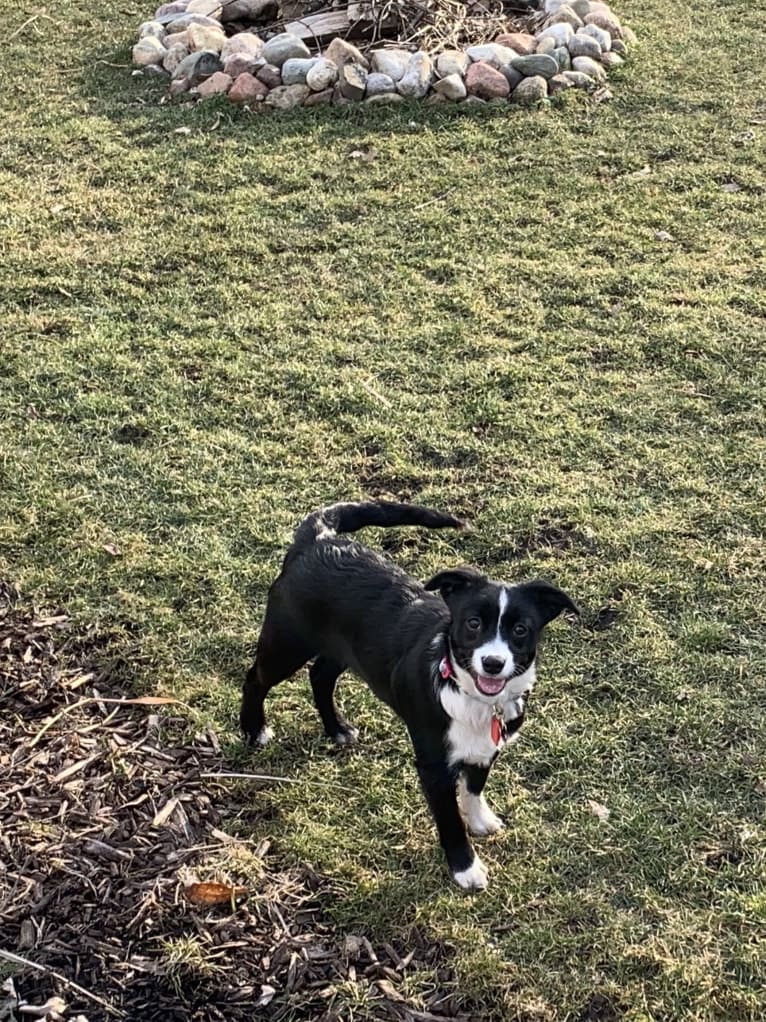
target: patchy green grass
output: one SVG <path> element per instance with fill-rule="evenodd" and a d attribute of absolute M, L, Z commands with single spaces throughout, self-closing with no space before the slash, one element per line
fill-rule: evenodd
<path fill-rule="evenodd" d="M 48 9 L 0 2 L 9 28 L 39 17 L 6 43 L 0 194 L 2 341 L 0 348 L 0 569 L 43 602 L 122 630 L 136 651 L 130 679 L 141 690 L 178 694 L 222 736 L 239 766 L 302 778 L 306 784 L 242 790 L 243 826 L 339 880 L 346 894 L 333 908 L 339 927 L 384 938 L 417 923 L 455 946 L 464 989 L 489 1018 L 544 1020 L 760 1020 L 766 1015 L 764 849 L 764 568 L 765 95 L 762 74 L 762 16 L 751 0 L 683 5 L 631 0 L 615 4 L 643 41 L 635 59 L 614 81 L 615 101 L 595 109 L 576 98 L 549 113 L 466 115 L 436 109 L 315 111 L 274 119 L 217 106 L 160 107 L 158 87 L 124 71 L 134 28 L 152 5 L 76 1 Z M 238 692 L 270 581 L 298 517 L 323 502 L 372 494 L 411 498 L 468 515 L 476 531 L 461 537 L 402 533 L 391 554 L 418 577 L 463 560 L 510 580 L 541 574 L 566 587 L 587 610 L 585 625 L 552 627 L 527 735 L 492 775 L 488 797 L 509 827 L 481 851 L 493 874 L 489 893 L 468 899 L 449 886 L 401 727 L 351 679 L 341 687 L 345 709 L 362 730 L 359 748 L 338 756 L 321 740 L 303 677 L 275 691 L 270 712 L 279 742 L 257 755 L 243 749 L 235 732 Z M 609 808 L 607 821 L 592 814 L 589 799 Z M 371 161 L 348 158 L 356 149 L 375 150 Z"/>

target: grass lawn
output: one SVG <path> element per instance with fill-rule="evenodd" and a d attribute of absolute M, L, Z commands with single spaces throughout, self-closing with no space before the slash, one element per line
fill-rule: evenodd
<path fill-rule="evenodd" d="M 464 997 L 479 1018 L 529 1022 L 761 1020 L 766 1016 L 766 866 L 764 428 L 766 289 L 766 92 L 763 85 L 763 13 L 753 1 L 622 0 L 614 6 L 640 36 L 634 59 L 613 80 L 614 101 L 594 108 L 579 95 L 549 112 L 460 114 L 435 108 L 318 110 L 281 117 L 250 116 L 227 105 L 159 106 L 160 85 L 130 77 L 129 48 L 152 3 L 73 0 L 46 8 L 0 0 L 7 32 L 39 16 L 5 44 L 0 199 L 0 571 L 38 601 L 114 631 L 133 652 L 124 673 L 135 691 L 182 697 L 194 724 L 212 724 L 237 768 L 302 778 L 303 784 L 240 789 L 248 824 L 288 862 L 305 863 L 336 881 L 342 893 L 328 908 L 339 930 L 385 941 L 417 925 L 452 947 Z M 526 735 L 492 774 L 487 797 L 509 826 L 481 848 L 492 875 L 488 893 L 471 899 L 450 886 L 400 725 L 351 678 L 341 684 L 341 703 L 362 732 L 358 748 L 338 756 L 321 737 L 304 676 L 275 690 L 269 708 L 278 741 L 263 753 L 245 750 L 236 730 L 237 701 L 269 585 L 297 519 L 317 504 L 372 495 L 416 500 L 468 516 L 472 534 L 366 534 L 419 578 L 464 561 L 511 581 L 542 574 L 567 589 L 586 610 L 583 624 L 551 626 Z M 375 1018 L 375 1009 L 349 994 L 348 1018 Z"/>

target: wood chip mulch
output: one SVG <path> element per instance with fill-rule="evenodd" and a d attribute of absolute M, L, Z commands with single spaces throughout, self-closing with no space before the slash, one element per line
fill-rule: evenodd
<path fill-rule="evenodd" d="M 391 1019 L 401 1022 L 469 1021 L 449 960 L 449 948 L 414 928 L 403 939 L 374 946 L 365 935 L 340 933 L 329 920 L 326 906 L 343 895 L 330 880 L 307 868 L 282 867 L 267 845 L 229 834 L 222 828 L 243 809 L 223 782 L 203 776 L 226 769 L 215 733 L 189 734 L 189 722 L 175 705 L 130 698 L 116 688 L 96 629 L 82 631 L 62 612 L 37 614 L 12 584 L 0 582 L 0 1022 L 19 1022 L 32 1018 L 72 1022 L 213 1022 L 264 1019 L 282 1020 Z"/>

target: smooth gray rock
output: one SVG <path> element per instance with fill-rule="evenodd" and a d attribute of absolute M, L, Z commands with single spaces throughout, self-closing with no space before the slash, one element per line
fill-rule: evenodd
<path fill-rule="evenodd" d="M 288 60 L 292 58 L 310 58 L 310 51 L 302 40 L 288 33 L 282 33 L 265 42 L 261 55 L 267 63 L 280 68 Z"/>
<path fill-rule="evenodd" d="M 220 18 L 222 22 L 239 22 L 250 23 L 255 22 L 265 9 L 273 4 L 273 0 L 225 0 L 222 5 Z"/>
<path fill-rule="evenodd" d="M 298 84 L 287 86 L 283 85 L 271 90 L 265 99 L 265 105 L 283 111 L 292 109 L 302 104 L 310 94 L 310 90 L 307 85 Z"/>
<path fill-rule="evenodd" d="M 159 20 L 164 17 L 177 15 L 185 12 L 188 6 L 189 0 L 174 0 L 171 2 L 162 4 L 155 12 L 154 20 Z"/>
<path fill-rule="evenodd" d="M 467 90 L 461 74 L 454 73 L 443 78 L 434 85 L 434 91 L 448 100 L 455 101 L 459 101 L 465 98 L 467 94 Z"/>
<path fill-rule="evenodd" d="M 566 45 L 575 33 L 572 25 L 567 22 L 562 22 L 553 24 L 543 30 L 537 37 L 538 43 L 537 52 L 539 52 L 539 44 L 541 40 L 549 38 L 554 40 L 555 46 Z"/>
<path fill-rule="evenodd" d="M 216 27 L 220 28 L 220 22 L 213 18 L 201 14 L 193 13 L 182 13 L 159 16 L 155 16 L 155 20 L 166 26 L 169 33 L 174 33 L 187 30 L 192 24 L 201 25 L 207 27 Z"/>
<path fill-rule="evenodd" d="M 556 48 L 557 45 L 555 40 L 550 37 L 545 37 L 536 42 L 536 53 L 551 55 Z"/>
<path fill-rule="evenodd" d="M 501 69 L 501 72 L 505 77 L 509 84 L 511 91 L 522 81 L 525 76 L 520 72 L 516 70 L 509 65 Z"/>
<path fill-rule="evenodd" d="M 217 52 L 204 50 L 192 53 L 178 64 L 172 76 L 173 80 L 187 78 L 188 88 L 194 88 L 203 80 L 215 73 L 223 70 L 223 65 Z"/>
<path fill-rule="evenodd" d="M 511 62 L 511 67 L 526 76 L 540 76 L 545 79 L 552 77 L 559 72 L 559 66 L 557 60 L 551 55 L 535 53 L 531 55 L 515 57 Z"/>
<path fill-rule="evenodd" d="M 598 82 L 606 80 L 606 72 L 601 64 L 588 57 L 575 57 L 572 63 L 574 71 L 578 71 L 589 76 Z"/>
<path fill-rule="evenodd" d="M 380 94 L 368 98 L 365 102 L 374 105 L 384 105 L 404 102 L 404 97 L 396 93 L 388 93 L 386 94 Z"/>
<path fill-rule="evenodd" d="M 595 60 L 599 60 L 601 56 L 601 48 L 596 39 L 591 36 L 577 33 L 569 42 L 567 47 L 572 58 L 579 57 L 589 57 Z"/>
<path fill-rule="evenodd" d="M 189 56 L 189 52 L 187 48 L 180 44 L 176 44 L 168 49 L 162 63 L 165 70 L 172 75 L 180 64 Z"/>
<path fill-rule="evenodd" d="M 583 25 L 583 20 L 569 4 L 565 4 L 551 17 L 548 23 L 550 25 L 561 23 L 568 23 L 573 29 L 577 29 Z"/>
<path fill-rule="evenodd" d="M 496 43 L 491 43 L 468 47 L 465 52 L 472 62 L 484 62 L 489 64 L 494 68 L 499 69 L 510 64 L 517 55 L 515 51 L 509 48 Z"/>
<path fill-rule="evenodd" d="M 586 24 L 584 28 L 578 31 L 578 35 L 588 35 L 595 39 L 599 44 L 603 53 L 611 50 L 612 40 L 609 32 L 595 24 Z"/>
<path fill-rule="evenodd" d="M 443 78 L 456 74 L 464 76 L 469 63 L 468 55 L 462 51 L 456 50 L 448 50 L 443 52 L 437 57 L 436 68 L 439 75 Z"/>
<path fill-rule="evenodd" d="M 220 20 L 222 4 L 222 0 L 190 0 L 186 10 L 187 13 L 197 13 Z"/>
<path fill-rule="evenodd" d="M 374 51 L 371 56 L 371 65 L 374 72 L 382 74 L 397 82 L 403 77 L 407 70 L 412 56 L 411 52 L 403 49 L 383 49 Z"/>
<path fill-rule="evenodd" d="M 608 14 L 600 10 L 588 15 L 585 20 L 587 24 L 594 24 L 608 32 L 612 40 L 622 38 L 622 29 L 620 21 L 611 12 Z"/>
<path fill-rule="evenodd" d="M 341 95 L 346 99 L 352 101 L 361 101 L 365 95 L 368 72 L 360 64 L 349 62 L 339 67 L 339 82 Z"/>
<path fill-rule="evenodd" d="M 603 67 L 610 69 L 618 67 L 624 63 L 623 58 L 614 51 L 609 51 L 602 54 L 601 61 Z"/>
<path fill-rule="evenodd" d="M 533 105 L 538 103 L 547 98 L 548 92 L 547 79 L 542 76 L 531 76 L 525 78 L 514 90 L 511 96 L 513 102 L 524 105 Z"/>
<path fill-rule="evenodd" d="M 222 58 L 224 66 L 224 71 L 231 76 L 234 81 L 241 75 L 245 73 L 253 75 L 263 66 L 263 63 L 243 52 L 231 53 L 227 58 Z"/>
<path fill-rule="evenodd" d="M 367 78 L 366 95 L 368 99 L 375 96 L 390 94 L 396 92 L 396 82 L 387 74 L 375 71 L 368 74 Z"/>
<path fill-rule="evenodd" d="M 548 87 L 550 95 L 553 96 L 561 92 L 574 87 L 574 83 L 567 78 L 564 74 L 559 74 L 548 80 Z"/>
<path fill-rule="evenodd" d="M 564 46 L 563 46 L 556 49 L 552 55 L 557 61 L 559 67 L 559 71 L 562 71 L 571 69 L 571 56 L 569 50 Z"/>
<path fill-rule="evenodd" d="M 306 75 L 306 83 L 313 92 L 323 92 L 332 87 L 338 79 L 338 68 L 333 62 L 323 57 L 316 59 L 313 65 Z"/>
<path fill-rule="evenodd" d="M 290 58 L 284 62 L 281 69 L 282 83 L 286 85 L 307 84 L 307 75 L 316 63 L 317 58 L 310 58 Z"/>
<path fill-rule="evenodd" d="M 423 99 L 428 92 L 433 78 L 433 63 L 430 57 L 421 50 L 412 55 L 407 71 L 397 84 L 397 91 L 406 98 Z"/>
<path fill-rule="evenodd" d="M 161 41 L 154 36 L 146 36 L 137 42 L 132 49 L 132 59 L 134 64 L 138 67 L 146 67 L 153 64 L 161 64 L 167 54 L 167 50 Z"/>
<path fill-rule="evenodd" d="M 332 103 L 333 93 L 333 88 L 329 88 L 318 92 L 311 92 L 309 96 L 304 100 L 304 106 L 328 105 Z"/>
<path fill-rule="evenodd" d="M 148 37 L 152 36 L 162 41 L 166 34 L 166 29 L 160 22 L 154 21 L 145 21 L 139 27 L 138 36 L 139 40 Z"/>
<path fill-rule="evenodd" d="M 578 71 L 571 70 L 562 73 L 562 77 L 566 78 L 574 87 L 583 89 L 590 91 L 596 87 L 596 83 L 594 79 L 588 75 Z"/>
<path fill-rule="evenodd" d="M 359 65 L 365 70 L 369 70 L 369 62 L 357 47 L 337 35 L 325 49 L 323 53 L 324 57 L 336 64 L 339 68 L 348 63 L 354 63 Z"/>
<path fill-rule="evenodd" d="M 244 53 L 253 58 L 260 58 L 263 49 L 264 43 L 256 34 L 247 32 L 241 32 L 228 37 L 221 51 L 221 59 L 225 61 L 230 56 L 236 53 Z"/>
<path fill-rule="evenodd" d="M 282 83 L 280 69 L 268 63 L 256 72 L 256 78 L 269 89 L 279 87 Z"/>

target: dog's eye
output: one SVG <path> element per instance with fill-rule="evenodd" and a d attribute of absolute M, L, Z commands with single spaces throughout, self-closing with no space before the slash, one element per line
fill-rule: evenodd
<path fill-rule="evenodd" d="M 467 619 L 466 624 L 467 628 L 472 631 L 478 631 L 481 627 L 481 619 L 477 617 L 474 617 Z"/>
<path fill-rule="evenodd" d="M 527 626 L 521 623 L 517 623 L 513 628 L 512 633 L 515 638 L 525 638 L 528 634 L 528 630 Z"/>

